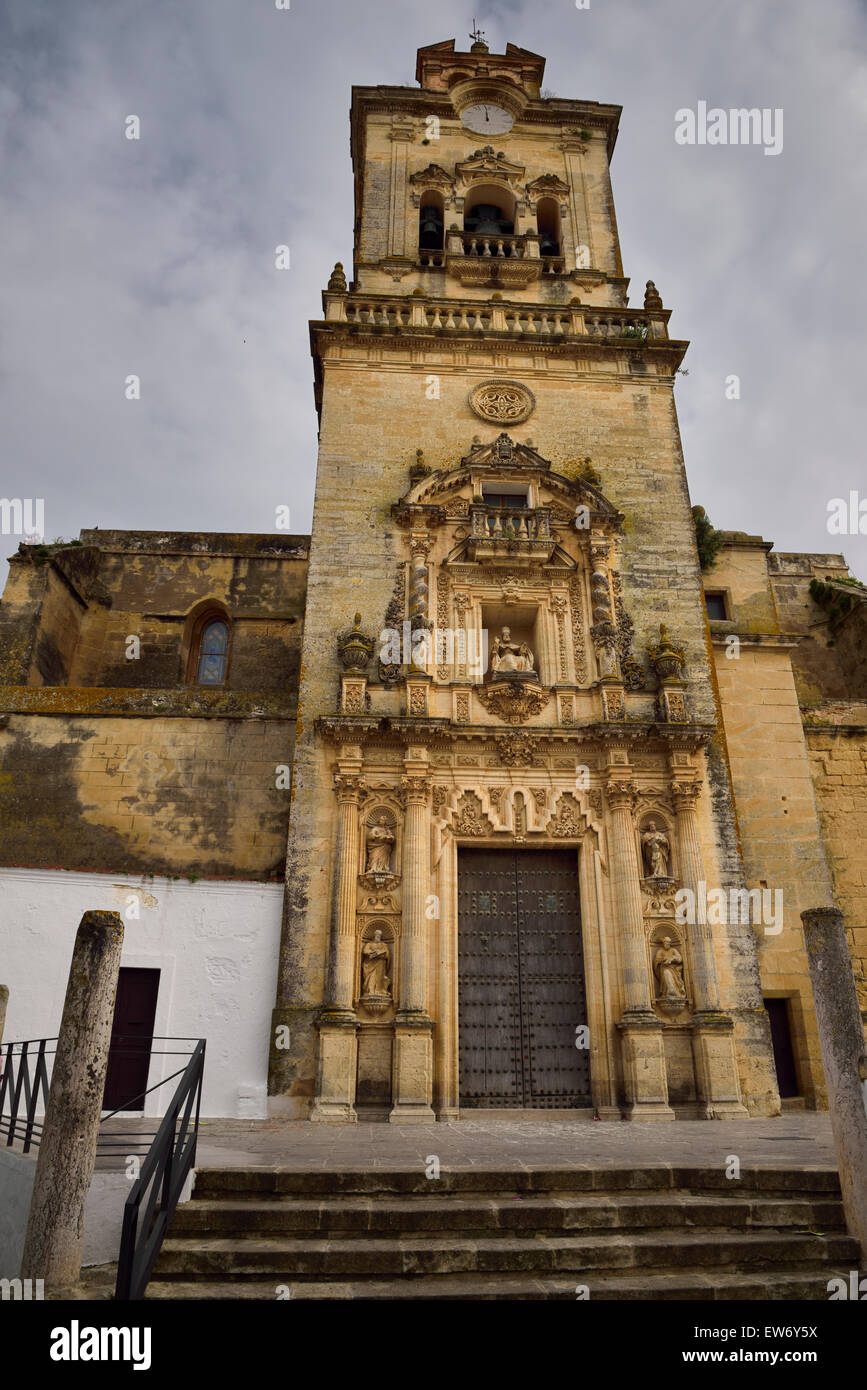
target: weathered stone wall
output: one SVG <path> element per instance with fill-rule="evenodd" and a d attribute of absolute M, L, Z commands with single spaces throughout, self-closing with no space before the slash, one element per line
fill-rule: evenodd
<path fill-rule="evenodd" d="M 867 848 L 867 705 L 859 704 L 843 710 L 829 706 L 812 711 L 805 732 L 819 812 L 833 884 L 835 902 L 844 914 L 860 1006 L 867 1025 Z"/>
<path fill-rule="evenodd" d="M 306 584 L 307 538 L 296 536 L 200 535 L 85 531 L 82 546 L 22 547 L 12 562 L 0 612 L 0 643 L 5 684 L 166 687 L 185 682 L 194 615 L 209 601 L 227 612 L 232 628 L 226 688 L 233 690 L 281 691 L 296 687 Z M 138 638 L 139 656 L 130 659 L 130 638 Z"/>
<path fill-rule="evenodd" d="M 851 579 L 848 568 L 843 555 L 823 554 L 772 554 L 768 556 L 769 576 L 783 631 L 798 637 L 798 645 L 792 656 L 800 704 L 808 711 L 826 700 L 867 700 L 867 602 L 856 602 L 840 622 L 831 621 L 828 610 L 810 594 L 810 582 L 815 579 L 822 583 Z M 842 594 L 838 588 L 835 598 Z"/>
<path fill-rule="evenodd" d="M 278 768 L 291 765 L 308 546 L 305 537 L 84 531 L 82 546 L 22 547 L 13 559 L 0 613 L 0 658 L 7 683 L 0 688 L 0 855 L 4 864 L 155 873 L 269 878 L 280 872 L 288 815 L 288 790 L 277 786 Z M 228 676 L 222 687 L 199 687 L 186 679 L 194 620 L 210 602 L 229 617 L 231 628 Z M 129 660 L 130 637 L 139 639 L 139 655 Z"/>
<path fill-rule="evenodd" d="M 783 915 L 782 931 L 776 932 L 777 923 L 758 923 L 749 928 L 755 934 L 763 994 L 772 997 L 789 997 L 795 1056 L 801 1093 L 815 1104 L 825 1104 L 824 1082 L 800 912 L 808 907 L 830 905 L 830 888 L 807 753 L 791 667 L 790 647 L 770 637 L 750 640 L 742 634 L 737 658 L 729 658 L 723 645 L 717 649 L 717 672 L 747 887 L 782 891 Z"/>
<path fill-rule="evenodd" d="M 153 691 L 122 692 L 129 707 L 138 704 L 143 714 L 118 717 L 99 712 L 121 693 L 104 689 L 79 694 L 76 712 L 51 713 L 53 691 L 30 696 L 30 713 L 13 713 L 0 731 L 0 856 L 4 865 L 264 879 L 280 874 L 285 847 L 289 792 L 276 786 L 278 765 L 291 765 L 294 736 L 293 707 L 288 702 L 281 717 L 161 717 L 153 713 Z M 0 691 L 2 705 L 22 703 L 9 688 Z"/>

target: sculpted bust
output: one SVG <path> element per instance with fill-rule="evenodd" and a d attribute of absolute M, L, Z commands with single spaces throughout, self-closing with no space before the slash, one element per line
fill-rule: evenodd
<path fill-rule="evenodd" d="M 535 672 L 535 656 L 527 644 L 514 642 L 511 638 L 510 628 L 504 626 L 499 637 L 495 639 L 492 647 L 491 666 L 492 672 Z"/>

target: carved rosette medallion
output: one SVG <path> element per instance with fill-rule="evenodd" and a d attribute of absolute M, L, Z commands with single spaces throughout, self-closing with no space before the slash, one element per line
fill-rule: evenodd
<path fill-rule="evenodd" d="M 550 692 L 535 684 L 511 679 L 484 686 L 473 687 L 477 696 L 486 709 L 507 723 L 518 725 L 524 724 L 527 719 L 539 714 L 549 702 Z"/>
<path fill-rule="evenodd" d="M 512 381 L 488 381 L 473 388 L 469 394 L 468 401 L 470 407 L 479 418 L 492 423 L 519 424 L 528 419 L 535 407 L 535 399 L 533 393 L 520 383 Z"/>

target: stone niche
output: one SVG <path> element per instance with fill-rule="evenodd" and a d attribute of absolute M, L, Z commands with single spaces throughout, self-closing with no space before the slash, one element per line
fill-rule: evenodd
<path fill-rule="evenodd" d="M 359 935 L 356 973 L 359 1016 L 375 1021 L 390 1021 L 394 1014 L 395 1000 L 395 983 L 397 972 L 396 927 L 389 918 L 376 916 L 366 922 Z"/>
<path fill-rule="evenodd" d="M 518 603 L 508 606 L 502 603 L 482 603 L 482 628 L 487 631 L 488 661 L 484 679 L 487 684 L 497 679 L 497 674 L 492 669 L 492 656 L 497 639 L 501 636 L 503 628 L 508 628 L 511 642 L 519 646 L 524 645 L 533 653 L 535 672 L 538 677 L 541 658 L 538 605 L 533 603 Z M 526 672 L 524 679 L 532 680 L 533 676 Z M 516 673 L 516 678 L 521 679 L 520 673 Z"/>
<path fill-rule="evenodd" d="M 380 891 L 394 888 L 400 883 L 400 874 L 396 871 L 400 850 L 399 844 L 400 828 L 396 814 L 387 804 L 376 804 L 369 809 L 365 808 L 363 827 L 359 880 L 361 886 L 370 890 Z"/>

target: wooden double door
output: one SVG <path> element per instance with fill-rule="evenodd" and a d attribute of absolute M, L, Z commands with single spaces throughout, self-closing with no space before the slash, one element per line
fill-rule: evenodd
<path fill-rule="evenodd" d="M 575 850 L 493 850 L 468 848 L 459 850 L 459 1049 L 461 1106 L 471 1108 L 572 1108 L 590 1105 L 589 1051 L 579 1030 L 586 1027 L 587 1019 L 578 893 L 577 856 Z"/>

